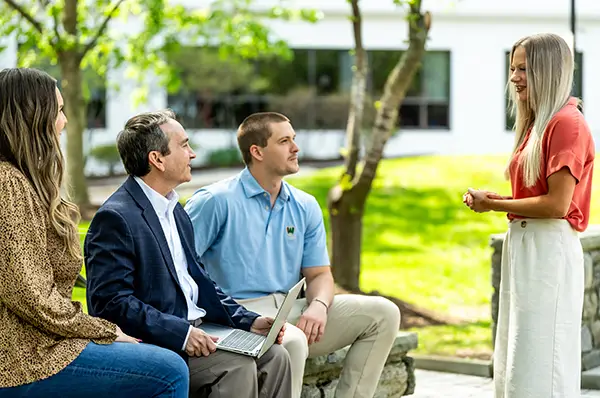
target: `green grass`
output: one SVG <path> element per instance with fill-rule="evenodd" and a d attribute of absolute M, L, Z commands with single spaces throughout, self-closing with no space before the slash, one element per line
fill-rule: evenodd
<path fill-rule="evenodd" d="M 491 351 L 491 337 L 489 307 L 491 293 L 490 266 L 492 249 L 488 246 L 490 234 L 505 232 L 507 225 L 505 214 L 495 213 L 475 214 L 462 204 L 462 195 L 468 187 L 492 190 L 505 195 L 510 194 L 510 184 L 502 177 L 507 156 L 428 156 L 383 161 L 380 165 L 365 211 L 362 247 L 361 288 L 365 291 L 376 290 L 426 308 L 472 319 L 471 323 L 459 326 L 428 327 L 419 329 L 419 352 L 446 355 L 480 356 Z M 334 184 L 342 169 L 339 167 L 324 169 L 307 177 L 288 179 L 296 186 L 314 195 L 318 200 L 324 212 L 327 230 L 329 226 L 326 207 L 326 198 L 329 188 Z M 600 223 L 600 204 L 592 200 L 591 223 Z M 85 296 L 77 288 L 73 295 L 79 300 Z M 593 198 L 597 196 L 598 183 L 594 185 Z M 82 224 L 83 231 L 88 227 Z"/>
<path fill-rule="evenodd" d="M 502 176 L 505 157 L 445 157 L 435 156 L 382 161 L 365 210 L 362 249 L 361 288 L 366 291 L 375 290 L 434 310 L 445 311 L 459 307 L 473 307 L 487 304 L 491 295 L 490 276 L 490 264 L 491 250 L 488 246 L 489 235 L 507 230 L 505 215 L 493 213 L 475 214 L 462 204 L 462 195 L 468 187 L 484 188 L 509 194 L 509 185 Z M 326 214 L 326 194 L 342 168 L 324 170 L 307 178 L 292 179 L 293 184 L 315 195 Z"/>
<path fill-rule="evenodd" d="M 87 313 L 86 293 L 84 288 L 75 287 L 76 288 L 73 289 L 72 300 L 81 302 L 82 303 L 84 312 Z"/>
<path fill-rule="evenodd" d="M 491 324 L 490 320 L 483 320 L 461 325 L 434 326 L 410 329 L 418 333 L 419 347 L 413 352 L 421 354 L 466 357 L 470 358 L 487 359 L 491 357 L 492 350 L 491 339 Z"/>

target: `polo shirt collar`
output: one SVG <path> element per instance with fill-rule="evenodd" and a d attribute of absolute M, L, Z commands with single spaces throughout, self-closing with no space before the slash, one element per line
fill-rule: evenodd
<path fill-rule="evenodd" d="M 245 193 L 248 198 L 263 194 L 265 191 L 250 172 L 247 166 L 240 174 L 240 181 Z M 282 180 L 282 186 L 279 195 L 279 197 L 285 201 L 288 201 L 290 198 L 290 193 L 289 188 L 286 182 Z"/>

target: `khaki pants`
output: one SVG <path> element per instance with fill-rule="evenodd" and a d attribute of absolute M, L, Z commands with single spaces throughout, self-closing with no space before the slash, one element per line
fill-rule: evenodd
<path fill-rule="evenodd" d="M 291 371 L 288 353 L 282 346 L 275 344 L 259 359 L 239 354 L 218 350 L 207 357 L 191 357 L 188 362 L 190 370 L 190 398 L 282 398 L 291 396 Z"/>
<path fill-rule="evenodd" d="M 314 357 L 328 354 L 351 344 L 335 394 L 336 398 L 348 398 L 352 397 L 369 398 L 373 397 L 383 368 L 399 329 L 400 313 L 396 305 L 385 298 L 355 295 L 336 295 L 329 311 L 324 335 L 320 341 L 309 346 L 305 334 L 295 326 L 307 304 L 306 299 L 298 299 L 290 314 L 283 342 L 283 346 L 288 350 L 291 361 L 293 398 L 299 398 L 301 394 L 305 362 L 308 357 Z M 275 317 L 285 295 L 277 293 L 256 299 L 238 300 L 239 303 L 250 310 L 265 316 Z"/>

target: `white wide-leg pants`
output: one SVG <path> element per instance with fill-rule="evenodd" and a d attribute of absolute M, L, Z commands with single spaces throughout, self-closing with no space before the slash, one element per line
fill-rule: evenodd
<path fill-rule="evenodd" d="M 504 243 L 502 257 L 498 322 L 494 355 L 495 398 L 580 398 L 581 350 L 581 323 L 584 289 L 584 273 L 583 252 L 577 232 L 565 220 L 551 219 L 528 219 L 511 221 Z"/>

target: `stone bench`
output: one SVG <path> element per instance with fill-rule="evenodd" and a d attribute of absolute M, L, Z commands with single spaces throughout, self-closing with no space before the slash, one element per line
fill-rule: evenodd
<path fill-rule="evenodd" d="M 414 394 L 415 380 L 413 359 L 406 354 L 417 347 L 418 341 L 416 333 L 408 332 L 399 332 L 382 373 L 374 398 L 394 398 Z M 329 355 L 307 359 L 304 376 L 304 385 L 301 398 L 333 398 L 333 397 L 348 349 L 348 346 Z"/>

